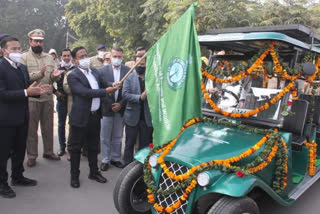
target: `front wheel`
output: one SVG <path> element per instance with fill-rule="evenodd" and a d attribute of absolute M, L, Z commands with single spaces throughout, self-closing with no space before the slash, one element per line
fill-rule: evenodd
<path fill-rule="evenodd" d="M 257 205 L 254 200 L 248 197 L 244 197 L 238 198 L 228 196 L 224 196 L 215 203 L 210 209 L 207 214 L 255 214 L 259 214 L 259 209 Z"/>
<path fill-rule="evenodd" d="M 151 206 L 148 202 L 147 195 L 147 188 L 143 180 L 143 165 L 139 162 L 135 160 L 123 169 L 120 174 L 117 181 L 113 194 L 114 203 L 116 207 L 120 214 L 151 214 Z"/>

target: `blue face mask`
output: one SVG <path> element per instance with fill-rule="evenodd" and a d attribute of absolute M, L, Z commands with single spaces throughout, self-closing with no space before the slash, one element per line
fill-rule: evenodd
<path fill-rule="evenodd" d="M 121 65 L 122 61 L 122 59 L 120 59 L 112 58 L 111 61 L 112 65 L 116 66 L 117 67 Z"/>

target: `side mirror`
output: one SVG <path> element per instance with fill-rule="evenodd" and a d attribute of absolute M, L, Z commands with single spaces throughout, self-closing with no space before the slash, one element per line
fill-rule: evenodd
<path fill-rule="evenodd" d="M 307 75 L 309 76 L 313 75 L 316 70 L 316 68 L 314 64 L 310 62 L 308 62 L 304 64 L 303 67 L 303 71 L 302 69 L 303 75 Z"/>

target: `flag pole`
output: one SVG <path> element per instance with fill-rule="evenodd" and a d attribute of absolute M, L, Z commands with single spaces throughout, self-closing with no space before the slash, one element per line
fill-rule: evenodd
<path fill-rule="evenodd" d="M 146 58 L 147 53 L 146 53 L 138 60 L 140 61 L 137 61 L 134 65 L 128 72 L 120 81 L 121 86 L 122 85 L 124 80 L 130 75 L 141 61 Z"/>

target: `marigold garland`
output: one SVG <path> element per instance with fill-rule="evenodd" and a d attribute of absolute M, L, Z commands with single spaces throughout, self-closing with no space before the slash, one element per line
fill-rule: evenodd
<path fill-rule="evenodd" d="M 251 173 L 255 173 L 262 170 L 269 165 L 269 164 L 275 156 L 278 150 L 278 148 L 277 141 L 273 147 L 272 146 L 272 151 L 270 152 L 268 157 L 267 157 L 265 161 L 262 162 L 262 163 L 255 167 L 251 168 L 250 168 L 247 170 Z"/>
<path fill-rule="evenodd" d="M 315 175 L 316 169 L 315 162 L 316 164 L 317 154 L 317 145 L 315 141 L 312 141 L 312 143 L 310 143 L 306 141 L 304 144 L 308 147 L 309 147 L 309 157 L 308 170 L 309 174 L 311 177 Z"/>
<path fill-rule="evenodd" d="M 301 72 L 299 72 L 295 75 L 289 75 L 286 71 L 281 64 L 274 47 L 275 45 L 275 41 L 271 42 L 269 46 L 258 58 L 246 71 L 241 71 L 240 69 L 239 74 L 238 74 L 229 79 L 225 78 L 219 78 L 217 77 L 213 74 L 208 73 L 205 69 L 202 68 L 202 75 L 213 81 L 220 83 L 230 83 L 239 81 L 249 76 L 253 79 L 254 79 L 258 76 L 260 71 L 264 72 L 263 73 L 263 77 L 265 78 L 269 78 L 269 79 L 273 77 L 273 75 L 268 75 L 267 71 L 265 68 L 264 60 L 269 53 L 271 55 L 274 66 L 274 73 L 283 80 L 294 81 L 301 76 Z M 319 56 L 317 62 L 316 67 L 316 71 L 313 75 L 309 76 L 306 77 L 307 81 L 307 82 L 312 83 L 318 74 L 320 79 L 320 74 L 318 73 L 318 69 L 320 65 L 320 58 Z M 220 71 L 225 63 L 225 61 L 223 61 L 224 63 L 219 65 L 216 71 Z M 264 82 L 264 87 L 266 86 L 266 82 Z M 257 73 L 253 73 L 255 70 Z M 228 66 L 230 66 L 229 63 Z"/>
<path fill-rule="evenodd" d="M 149 203 L 153 204 L 154 209 L 160 212 L 170 213 L 174 211 L 180 207 L 183 201 L 187 200 L 190 194 L 195 187 L 197 183 L 195 178 L 197 174 L 203 171 L 213 169 L 219 169 L 219 167 L 223 166 L 227 169 L 231 170 L 235 172 L 243 171 L 245 173 L 254 173 L 262 170 L 273 160 L 276 155 L 284 166 L 285 172 L 281 173 L 284 175 L 280 178 L 277 178 L 277 180 L 282 180 L 282 184 L 280 189 L 277 189 L 278 181 L 274 181 L 274 187 L 277 192 L 279 192 L 287 186 L 286 182 L 287 178 L 287 159 L 288 161 L 286 144 L 285 143 L 278 133 L 275 129 L 272 134 L 276 136 L 272 138 L 270 133 L 266 133 L 264 137 L 252 147 L 247 150 L 239 155 L 235 157 L 228 158 L 224 160 L 213 160 L 208 162 L 202 163 L 199 165 L 191 168 L 187 173 L 180 175 L 176 175 L 168 169 L 164 161 L 165 155 L 169 153 L 178 139 L 187 127 L 192 125 L 201 121 L 200 118 L 195 118 L 186 123 L 182 128 L 180 132 L 176 138 L 167 144 L 159 147 L 152 150 L 146 160 L 145 164 L 147 167 L 148 172 L 144 179 L 150 178 L 151 174 L 151 168 L 148 160 L 151 154 L 162 152 L 162 153 L 158 159 L 158 163 L 159 163 L 164 173 L 169 177 L 174 180 L 181 182 L 186 182 L 186 180 L 191 178 L 190 182 L 187 182 L 188 186 L 185 190 L 182 196 L 172 205 L 168 207 L 163 207 L 156 203 L 155 203 L 153 187 L 147 181 L 146 183 L 148 187 L 148 199 Z M 254 153 L 261 148 L 265 143 L 271 139 L 279 139 L 277 138 L 281 138 L 282 142 L 280 149 L 285 154 L 283 159 L 280 156 L 278 150 L 278 140 L 275 141 L 271 140 L 273 145 L 267 157 L 255 167 L 247 168 L 246 167 L 240 170 L 237 166 L 230 165 L 239 161 L 244 158 L 248 157 Z M 267 145 L 264 149 L 264 151 L 269 148 Z M 238 127 L 246 127 L 242 125 Z M 276 169 L 279 170 L 279 167 Z"/>
<path fill-rule="evenodd" d="M 287 184 L 288 167 L 288 155 L 287 155 L 285 157 L 284 164 L 285 162 L 284 170 L 284 174 L 285 172 L 283 179 L 282 187 L 283 189 L 286 188 Z M 281 142 L 285 151 L 286 155 L 287 154 L 287 144 L 286 143 L 283 139 L 284 138 L 281 138 Z"/>

